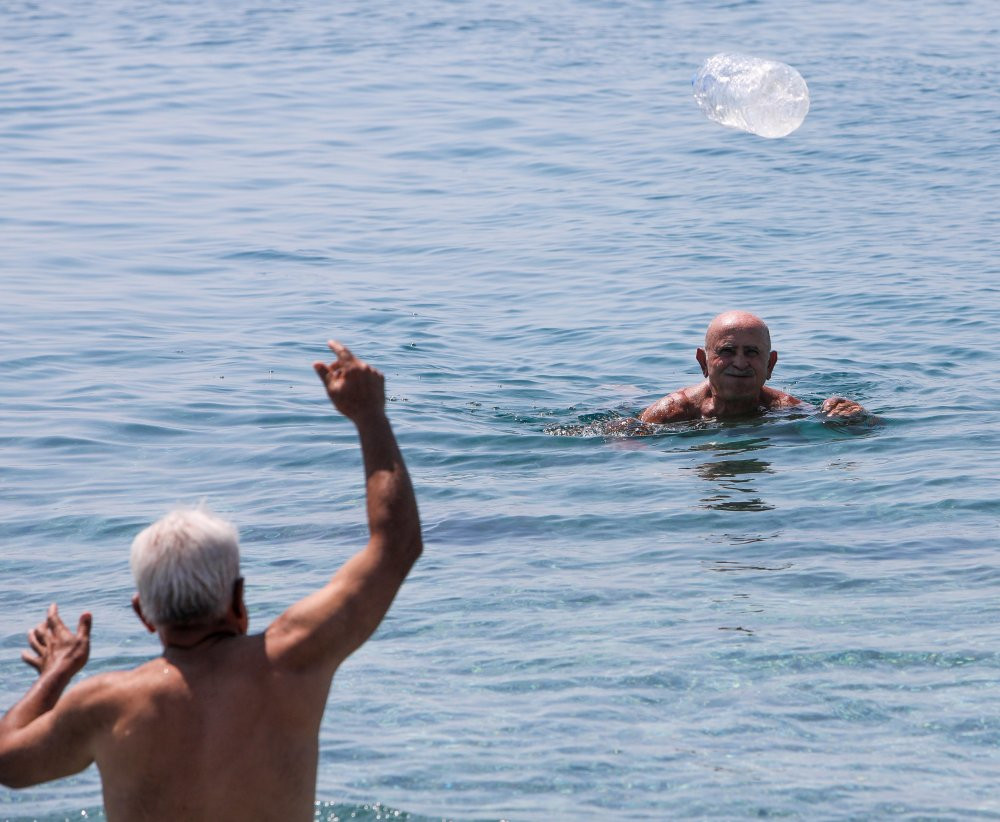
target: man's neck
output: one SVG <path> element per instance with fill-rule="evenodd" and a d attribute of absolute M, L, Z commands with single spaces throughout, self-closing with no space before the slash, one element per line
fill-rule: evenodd
<path fill-rule="evenodd" d="M 158 633 L 164 648 L 164 653 L 171 651 L 188 651 L 214 644 L 220 640 L 237 636 L 241 633 L 237 628 L 223 620 L 208 625 L 188 626 L 162 626 L 158 628 Z"/>

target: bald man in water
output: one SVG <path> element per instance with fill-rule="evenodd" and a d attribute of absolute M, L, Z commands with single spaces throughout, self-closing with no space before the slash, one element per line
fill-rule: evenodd
<path fill-rule="evenodd" d="M 645 409 L 640 416 L 641 422 L 658 424 L 707 418 L 728 419 L 752 416 L 769 410 L 794 407 L 803 404 L 796 397 L 766 386 L 778 358 L 777 352 L 771 349 L 769 329 L 759 317 L 744 311 L 729 311 L 714 317 L 706 332 L 704 348 L 697 348 L 696 357 L 705 378 L 701 383 L 681 389 L 665 396 Z M 832 397 L 822 402 L 821 411 L 828 416 L 846 418 L 863 415 L 866 410 L 857 403 L 841 397 Z"/>
<path fill-rule="evenodd" d="M 204 510 L 174 512 L 141 532 L 132 545 L 132 566 L 138 590 L 132 604 L 143 625 L 160 636 L 162 654 L 131 670 L 101 673 L 84 680 L 63 695 L 63 690 L 88 659 L 91 616 L 84 612 L 75 633 L 62 623 L 55 605 L 29 636 L 30 651 L 22 656 L 40 675 L 28 692 L 0 721 L 0 783 L 20 787 L 67 776 L 96 763 L 101 773 L 106 819 L 124 822 L 212 822 L 235 819 L 262 822 L 307 822 L 313 819 L 320 727 L 332 679 L 340 663 L 373 634 L 423 547 L 412 485 L 385 412 L 383 376 L 334 341 L 335 362 L 313 364 L 333 405 L 357 427 L 365 469 L 370 541 L 322 586 L 286 610 L 262 633 L 249 635 L 235 528 Z"/>

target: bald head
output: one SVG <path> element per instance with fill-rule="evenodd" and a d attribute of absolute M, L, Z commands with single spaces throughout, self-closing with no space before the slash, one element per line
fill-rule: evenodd
<path fill-rule="evenodd" d="M 705 343 L 706 350 L 712 350 L 715 345 L 715 341 L 728 334 L 735 332 L 749 333 L 759 337 L 763 350 L 768 353 L 771 348 L 769 329 L 762 319 L 751 313 L 743 311 L 727 311 L 716 316 L 711 322 L 706 330 Z"/>
<path fill-rule="evenodd" d="M 768 327 L 759 317 L 744 311 L 727 311 L 714 318 L 706 331 L 705 348 L 697 350 L 696 355 L 717 405 L 729 403 L 739 406 L 759 405 L 761 392 L 777 360 L 777 353 L 772 351 Z"/>

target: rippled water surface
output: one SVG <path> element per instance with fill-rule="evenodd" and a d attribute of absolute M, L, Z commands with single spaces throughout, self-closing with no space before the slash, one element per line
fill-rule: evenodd
<path fill-rule="evenodd" d="M 30 684 L 33 672 L 19 661 L 24 634 L 54 598 L 68 615 L 94 610 L 93 672 L 136 664 L 157 651 L 130 612 L 127 548 L 135 531 L 177 503 L 205 500 L 240 525 L 253 629 L 323 581 L 365 538 L 359 453 L 351 426 L 332 413 L 309 366 L 333 335 L 387 372 L 392 419 L 411 467 L 425 524 L 426 552 L 380 631 L 337 675 L 322 732 L 316 818 L 516 820 L 599 818 L 1000 819 L 1000 659 L 997 471 L 1000 380 L 992 350 L 1000 332 L 1000 99 L 996 79 L 998 20 L 993 2 L 718 2 L 390 3 L 100 2 L 88 7 L 57 0 L 0 7 L 0 367 L 0 698 L 7 709 Z M 693 351 L 713 314 L 735 306 L 764 316 L 781 357 L 771 383 L 811 402 L 844 393 L 874 411 L 863 425 L 832 424 L 809 412 L 638 430 L 626 420 L 660 394 L 699 379 Z M 709 123 L 691 99 L 690 76 L 706 57 L 722 50 L 757 54 L 793 64 L 809 83 L 812 109 L 799 131 L 768 141 Z M 93 768 L 74 778 L 0 796 L 6 820 L 102 818 L 99 778 Z"/>

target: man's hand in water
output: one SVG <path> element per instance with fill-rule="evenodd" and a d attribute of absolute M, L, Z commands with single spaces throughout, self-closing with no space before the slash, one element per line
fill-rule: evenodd
<path fill-rule="evenodd" d="M 333 404 L 346 417 L 357 423 L 369 415 L 383 413 L 385 404 L 384 379 L 382 373 L 354 356 L 346 347 L 335 341 L 330 340 L 328 344 L 331 350 L 337 355 L 337 359 L 329 365 L 318 361 L 313 366 L 322 381 Z"/>
<path fill-rule="evenodd" d="M 91 614 L 86 612 L 81 615 L 76 633 L 72 633 L 59 617 L 57 606 L 54 602 L 48 609 L 46 619 L 28 633 L 28 641 L 34 653 L 25 650 L 22 654 L 22 659 L 37 670 L 42 676 L 54 670 L 68 682 L 70 678 L 83 668 L 89 657 L 91 620 Z"/>
<path fill-rule="evenodd" d="M 859 404 L 851 400 L 841 397 L 831 397 L 824 401 L 821 407 L 821 411 L 828 416 L 833 417 L 860 417 L 866 413 L 865 409 Z"/>

